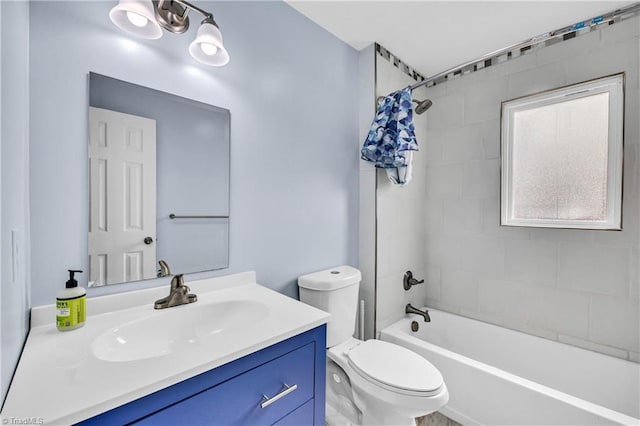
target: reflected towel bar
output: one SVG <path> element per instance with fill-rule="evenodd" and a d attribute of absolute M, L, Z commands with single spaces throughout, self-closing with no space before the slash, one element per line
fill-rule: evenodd
<path fill-rule="evenodd" d="M 229 218 L 229 216 L 205 215 L 177 215 L 172 213 L 170 214 L 169 215 L 169 219 L 207 219 L 211 218 L 215 219 L 220 218 Z"/>

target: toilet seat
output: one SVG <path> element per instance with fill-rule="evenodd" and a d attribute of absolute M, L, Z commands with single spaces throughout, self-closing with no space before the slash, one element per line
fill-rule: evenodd
<path fill-rule="evenodd" d="M 388 342 L 372 339 L 350 348 L 346 353 L 349 365 L 365 379 L 393 392 L 408 395 L 426 397 L 440 393 L 444 382 L 442 376 L 438 370 L 428 361 L 419 355 L 403 347 Z"/>

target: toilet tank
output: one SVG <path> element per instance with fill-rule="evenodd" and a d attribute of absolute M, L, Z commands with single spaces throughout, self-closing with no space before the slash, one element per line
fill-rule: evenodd
<path fill-rule="evenodd" d="M 355 322 L 357 307 L 359 284 L 361 280 L 361 274 L 359 270 L 345 265 L 305 275 L 298 278 L 300 301 L 332 314 L 327 324 L 327 347 L 331 347 L 343 342 L 352 337 L 355 329 Z"/>

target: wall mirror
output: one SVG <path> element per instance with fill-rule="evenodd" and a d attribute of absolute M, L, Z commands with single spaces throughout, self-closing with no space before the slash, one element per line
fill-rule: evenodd
<path fill-rule="evenodd" d="M 228 267 L 229 213 L 230 111 L 221 108 L 94 73 L 89 73 L 89 229 L 88 233 L 89 287 L 94 287 L 155 278 L 161 274 L 157 263 L 163 259 L 174 273 L 189 273 Z"/>
<path fill-rule="evenodd" d="M 624 87 L 624 74 L 618 74 L 502 103 L 502 165 L 501 188 L 501 225 L 517 226 L 621 230 Z"/>

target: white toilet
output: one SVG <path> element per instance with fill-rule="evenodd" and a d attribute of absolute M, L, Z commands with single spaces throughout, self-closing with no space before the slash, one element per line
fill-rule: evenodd
<path fill-rule="evenodd" d="M 436 411 L 448 402 L 449 395 L 441 374 L 432 364 L 417 354 L 401 346 L 378 340 L 361 341 L 353 337 L 355 323 L 359 285 L 361 278 L 360 271 L 349 266 L 341 266 L 299 277 L 298 282 L 301 301 L 330 313 L 331 317 L 327 325 L 327 422 L 331 424 L 330 413 L 337 412 L 352 423 L 367 425 L 415 425 L 414 418 Z"/>

